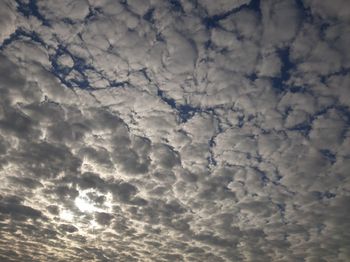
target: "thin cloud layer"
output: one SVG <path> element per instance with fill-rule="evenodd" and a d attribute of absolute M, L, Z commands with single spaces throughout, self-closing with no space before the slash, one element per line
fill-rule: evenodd
<path fill-rule="evenodd" d="M 41 1 L 3 0 L 0 6 L 0 261 L 316 261 L 350 261 L 349 215 L 350 185 L 348 171 L 350 167 L 350 100 L 349 3 L 345 1 L 279 0 L 257 1 L 157 0 Z"/>

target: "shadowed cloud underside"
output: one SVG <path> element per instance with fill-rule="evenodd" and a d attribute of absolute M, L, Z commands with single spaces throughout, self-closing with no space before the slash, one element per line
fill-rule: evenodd
<path fill-rule="evenodd" d="M 350 261 L 350 180 L 349 176 L 350 164 L 350 3 L 346 0 L 322 1 L 312 0 L 98 0 L 1 0 L 0 9 L 0 261 L 73 261 L 164 261 L 341 262 Z"/>

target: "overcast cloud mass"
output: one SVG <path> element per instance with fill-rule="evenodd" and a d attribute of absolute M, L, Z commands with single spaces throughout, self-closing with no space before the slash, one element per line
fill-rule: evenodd
<path fill-rule="evenodd" d="M 345 0 L 60 0 L 0 0 L 0 262 L 51 261 L 55 262 L 106 261 L 157 261 L 222 262 L 226 261 L 277 262 L 348 262 L 350 258 L 350 3 Z"/>

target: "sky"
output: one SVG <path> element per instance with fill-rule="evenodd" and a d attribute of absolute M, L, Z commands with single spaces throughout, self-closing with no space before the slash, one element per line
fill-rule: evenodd
<path fill-rule="evenodd" d="M 350 262 L 350 2 L 346 0 L 62 0 L 0 0 L 0 261 L 5 262 L 155 261 L 222 262 Z"/>

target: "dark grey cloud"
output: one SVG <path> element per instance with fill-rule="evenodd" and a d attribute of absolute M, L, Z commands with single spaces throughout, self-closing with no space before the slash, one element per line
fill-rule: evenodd
<path fill-rule="evenodd" d="M 0 212 L 4 215 L 9 215 L 11 219 L 16 220 L 36 219 L 41 217 L 42 215 L 40 211 L 32 208 L 28 206 L 22 205 L 22 204 L 10 201 L 9 202 L 5 200 L 5 201 L 0 204 Z"/>
<path fill-rule="evenodd" d="M 0 261 L 316 261 L 349 261 L 349 186 L 350 64 L 349 3 L 345 0 L 328 1 L 300 0 L 216 0 L 176 0 L 22 1 L 3 0 L 0 6 Z"/>
<path fill-rule="evenodd" d="M 65 232 L 72 233 L 77 232 L 75 231 L 79 231 L 78 230 L 75 226 L 67 224 L 62 224 L 58 226 L 59 230 L 61 230 Z"/>
<path fill-rule="evenodd" d="M 97 223 L 101 224 L 102 225 L 108 225 L 110 224 L 112 219 L 113 219 L 113 216 L 111 214 L 103 212 L 98 212 L 100 213 L 96 213 L 95 215 Z"/>

